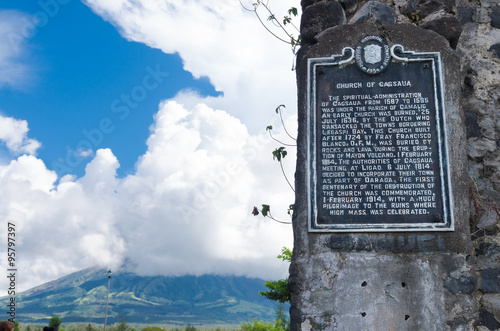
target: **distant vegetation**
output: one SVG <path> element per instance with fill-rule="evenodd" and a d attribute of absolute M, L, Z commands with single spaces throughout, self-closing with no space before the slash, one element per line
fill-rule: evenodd
<path fill-rule="evenodd" d="M 283 331 L 287 330 L 282 325 L 282 320 L 279 318 L 280 308 L 277 308 L 277 319 L 273 323 L 269 322 L 254 320 L 252 323 L 248 322 L 242 322 L 240 327 L 215 327 L 209 328 L 202 326 L 197 327 L 187 322 L 185 327 L 161 327 L 155 326 L 139 327 L 135 328 L 127 323 L 122 314 L 120 322 L 106 327 L 106 331 L 230 331 L 234 330 L 249 331 Z M 51 326 L 57 327 L 58 331 L 103 331 L 103 326 L 89 323 L 87 324 L 77 324 L 65 325 L 59 317 L 53 316 L 47 324 Z M 16 328 L 15 331 L 43 331 L 44 327 L 40 326 L 26 325 L 22 325 L 15 321 Z"/>
<path fill-rule="evenodd" d="M 225 327 L 217 327 L 207 328 L 203 326 L 194 326 L 188 323 L 183 327 L 163 327 L 151 326 L 135 328 L 125 323 L 120 323 L 106 327 L 106 331 L 231 331 L 235 330 L 250 331 L 264 330 L 268 331 L 280 331 L 285 330 L 279 326 L 276 329 L 275 324 L 268 322 L 258 321 L 255 319 L 252 324 L 243 322 L 240 328 L 234 327 L 235 328 Z M 67 326 L 62 325 L 57 331 L 103 331 L 103 326 L 101 325 L 97 326 L 89 323 L 90 324 L 74 324 Z M 28 325 L 20 325 L 16 331 L 43 331 L 43 327 L 39 327 Z"/>
<path fill-rule="evenodd" d="M 235 328 L 226 328 L 218 327 L 212 328 L 196 327 L 188 323 L 187 323 L 185 327 L 161 327 L 153 326 L 141 327 L 135 328 L 129 325 L 125 322 L 120 322 L 120 323 L 106 327 L 106 331 L 196 331 L 221 331 L 238 330 Z M 98 325 L 87 323 L 89 324 L 74 324 L 66 326 L 63 324 L 57 331 L 103 331 L 103 325 L 96 326 Z M 43 331 L 43 327 L 39 327 L 28 325 L 25 326 L 21 325 L 19 327 L 19 331 Z"/>
<path fill-rule="evenodd" d="M 276 313 L 277 319 L 273 322 L 258 321 L 256 317 L 252 322 L 242 322 L 240 328 L 230 328 L 222 327 L 208 328 L 201 326 L 196 327 L 187 322 L 185 327 L 165 327 L 151 326 L 135 328 L 127 323 L 123 315 L 121 315 L 120 322 L 106 327 L 106 331 L 227 331 L 233 330 L 250 331 L 285 331 L 289 330 L 289 324 L 286 326 L 282 319 L 284 316 L 283 306 L 281 305 L 277 308 Z M 89 323 L 87 324 L 77 324 L 65 325 L 62 319 L 54 315 L 48 322 L 47 325 L 56 327 L 58 331 L 103 331 L 103 326 Z M 43 331 L 44 326 L 22 325 L 15 321 L 16 328 L 15 331 Z"/>
<path fill-rule="evenodd" d="M 176 327 L 172 328 L 162 327 L 164 328 L 150 326 L 145 328 L 134 328 L 130 327 L 126 330 L 133 331 L 153 330 L 156 331 L 191 331 L 195 330 L 200 331 L 223 331 L 238 330 L 218 327 L 214 328 L 195 327 L 190 325 L 185 327 Z M 73 325 L 68 328 L 62 328 L 57 331 L 103 331 L 103 327 L 96 327 L 92 325 L 83 325 Z M 43 328 L 27 326 L 26 328 L 22 328 L 23 331 L 43 331 Z M 106 327 L 106 331 L 120 331 L 116 326 Z"/>

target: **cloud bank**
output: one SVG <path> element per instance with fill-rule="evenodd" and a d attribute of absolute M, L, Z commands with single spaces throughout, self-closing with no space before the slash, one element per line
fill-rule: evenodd
<path fill-rule="evenodd" d="M 118 179 L 116 172 L 120 164 L 110 149 L 100 149 L 86 168 L 85 176 L 78 178 L 68 175 L 58 180 L 56 173 L 49 170 L 41 160 L 31 155 L 23 155 L 0 168 L 0 218 L 16 224 L 19 268 L 22 272 L 21 286 L 25 289 L 83 268 L 98 265 L 114 268 L 128 258 L 137 264 L 139 273 L 175 275 L 189 274 L 200 275 L 206 273 L 244 275 L 254 277 L 283 277 L 287 268 L 275 259 L 282 246 L 291 244 L 291 227 L 251 215 L 252 206 L 271 202 L 277 217 L 287 220 L 286 206 L 293 202 L 293 193 L 285 184 L 278 165 L 269 155 L 274 145 L 266 134 L 250 135 L 241 121 L 224 111 L 212 109 L 202 103 L 189 110 L 173 100 L 161 105 L 151 130 L 146 153 L 138 160 L 136 173 Z M 1 238 L 7 238 L 5 226 L 0 231 Z M 6 253 L 0 257 L 1 264 L 6 266 Z"/>

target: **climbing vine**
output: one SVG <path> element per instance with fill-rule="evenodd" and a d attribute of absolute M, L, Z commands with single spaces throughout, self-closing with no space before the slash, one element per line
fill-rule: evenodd
<path fill-rule="evenodd" d="M 239 0 L 242 7 L 248 11 L 254 13 L 258 20 L 265 29 L 278 40 L 291 45 L 293 53 L 295 54 L 297 48 L 301 43 L 300 31 L 294 22 L 294 18 L 298 17 L 298 9 L 294 7 L 289 8 L 287 12 L 282 19 L 278 19 L 275 13 L 272 11 L 268 1 L 258 0 L 250 6 L 246 6 Z M 267 19 L 263 18 L 267 16 Z"/>

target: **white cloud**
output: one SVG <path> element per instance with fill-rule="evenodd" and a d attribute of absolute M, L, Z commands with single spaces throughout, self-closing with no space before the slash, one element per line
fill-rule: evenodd
<path fill-rule="evenodd" d="M 0 10 L 0 88 L 7 86 L 14 88 L 22 89 L 28 78 L 28 67 L 20 61 L 20 57 L 24 54 L 24 41 L 30 37 L 27 27 L 32 19 L 30 15 L 12 10 Z"/>
<path fill-rule="evenodd" d="M 88 177 L 72 182 L 70 178 L 56 186 L 57 176 L 54 172 L 47 169 L 42 161 L 33 156 L 24 155 L 5 166 L 0 166 L 0 202 L 0 219 L 15 224 L 16 234 L 17 268 L 23 276 L 19 279 L 18 290 L 25 289 L 92 265 L 105 263 L 110 264 L 119 262 L 125 245 L 113 225 L 115 220 L 114 205 L 114 190 L 103 189 L 103 185 L 114 180 L 109 178 L 117 164 L 110 161 L 110 151 L 100 151 L 89 166 Z M 6 247 L 7 229 L 5 225 L 0 228 L 1 247 Z M 0 259 L 2 267 L 6 265 L 7 254 L 3 253 Z M 96 254 L 96 246 L 89 246 L 88 243 L 96 243 L 97 247 L 106 248 Z M 97 174 L 91 169 L 94 163 L 101 167 Z M 105 246 L 96 239 L 106 237 L 107 241 Z"/>
<path fill-rule="evenodd" d="M 122 207 L 129 210 L 121 221 L 130 237 L 126 238 L 129 249 L 127 255 L 133 258 L 144 272 L 185 273 L 199 274 L 208 272 L 265 275 L 273 268 L 276 276 L 276 262 L 274 258 L 282 245 L 290 245 L 291 227 L 251 216 L 252 205 L 274 200 L 276 208 L 283 207 L 282 217 L 286 217 L 284 211 L 293 198 L 293 193 L 284 186 L 269 190 L 267 176 L 258 177 L 261 166 L 266 169 L 265 174 L 276 177 L 280 177 L 278 164 L 272 164 L 271 152 L 271 141 L 266 137 L 249 135 L 244 125 L 237 119 L 222 111 L 213 110 L 201 104 L 188 111 L 176 102 L 168 102 L 163 105 L 156 117 L 156 123 L 148 143 L 148 150 L 139 162 L 136 175 L 125 178 L 122 187 L 127 196 L 137 196 L 136 202 Z"/>
<path fill-rule="evenodd" d="M 287 220 L 286 207 L 293 202 L 293 192 L 285 185 L 278 164 L 272 160 L 271 153 L 274 144 L 266 133 L 250 135 L 241 121 L 225 112 L 201 104 L 189 109 L 173 101 L 162 104 L 152 127 L 147 150 L 138 162 L 136 172 L 124 178 L 117 178 L 118 161 L 110 149 L 98 150 L 93 160 L 87 165 L 85 175 L 81 178 L 66 176 L 57 183 L 57 175 L 46 168 L 42 161 L 33 156 L 24 155 L 5 166 L 0 166 L 0 218 L 15 223 L 19 268 L 23 275 L 18 285 L 20 289 L 25 289 L 89 266 L 99 265 L 114 268 L 129 257 L 137 264 L 140 272 L 147 274 L 202 274 L 206 273 L 233 274 L 270 278 L 285 277 L 287 266 L 275 258 L 282 246 L 291 246 L 291 227 L 251 215 L 253 206 L 268 202 L 273 206 L 276 216 Z M 0 229 L 0 247 L 6 247 L 6 227 Z M 6 254 L 0 254 L 0 265 L 6 265 Z M 0 279 L 0 289 L 6 288 L 6 279 Z"/>
<path fill-rule="evenodd" d="M 30 154 L 34 154 L 41 145 L 37 140 L 28 137 L 28 130 L 29 132 L 28 123 L 24 120 L 19 120 L 9 117 L 4 117 L 0 115 L 0 142 L 3 142 L 10 151 L 15 154 L 20 154 L 25 153 Z"/>
<path fill-rule="evenodd" d="M 125 38 L 146 44 L 154 48 L 158 48 L 167 53 L 177 52 L 182 57 L 185 69 L 193 73 L 196 77 L 207 76 L 217 89 L 224 93 L 224 97 L 199 99 L 191 94 L 188 99 L 183 94 L 179 100 L 191 99 L 190 106 L 201 101 L 215 109 L 223 109 L 237 117 L 254 133 L 265 127 L 276 106 L 284 103 L 293 112 L 296 106 L 296 97 L 295 74 L 292 70 L 294 58 L 289 46 L 276 39 L 263 28 L 253 14 L 245 11 L 237 0 L 170 0 L 166 1 L 152 0 L 143 1 L 123 0 L 86 0 L 87 4 L 96 12 L 117 27 Z M 291 5 L 288 0 L 272 0 L 271 8 L 281 17 Z M 251 1 L 242 1 L 247 3 L 251 8 Z M 268 19 L 265 12 L 264 20 Z"/>

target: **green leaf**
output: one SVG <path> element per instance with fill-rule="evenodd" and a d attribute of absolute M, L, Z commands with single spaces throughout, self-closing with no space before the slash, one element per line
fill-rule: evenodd
<path fill-rule="evenodd" d="M 293 212 L 294 208 L 294 204 L 290 204 L 288 209 L 287 212 L 289 215 Z"/>
<path fill-rule="evenodd" d="M 287 247 L 283 247 L 282 249 L 282 253 L 277 256 L 277 258 L 281 259 L 282 261 L 286 261 L 290 262 L 292 257 L 293 252 L 288 248 Z"/>
<path fill-rule="evenodd" d="M 274 126 L 270 125 L 266 127 L 266 131 L 269 131 L 273 129 L 273 127 Z"/>
<path fill-rule="evenodd" d="M 267 216 L 270 211 L 270 206 L 266 204 L 262 204 L 262 208 L 261 212 L 263 216 Z"/>
<path fill-rule="evenodd" d="M 289 23 L 291 23 L 291 18 L 287 16 L 285 16 L 283 20 L 283 24 L 285 25 Z"/>
<path fill-rule="evenodd" d="M 302 44 L 301 43 L 301 37 L 299 34 L 297 38 L 294 38 L 292 34 L 291 38 L 291 41 L 290 42 L 292 47 L 298 45 Z"/>
<path fill-rule="evenodd" d="M 275 20 L 275 16 L 273 15 L 271 15 L 268 17 L 268 21 L 270 21 Z"/>
<path fill-rule="evenodd" d="M 285 108 L 287 107 L 283 104 L 279 105 L 275 110 L 276 113 L 278 114 L 280 110 L 281 107 Z"/>
<path fill-rule="evenodd" d="M 422 11 L 419 10 L 414 11 L 416 12 L 411 13 L 411 16 L 412 20 L 417 21 L 419 21 L 420 17 L 418 14 Z"/>
<path fill-rule="evenodd" d="M 288 14 L 291 15 L 296 16 L 298 15 L 298 11 L 296 7 L 292 7 L 288 10 Z"/>
<path fill-rule="evenodd" d="M 281 161 L 281 159 L 285 158 L 287 154 L 285 147 L 284 148 L 283 146 L 278 148 L 272 152 L 273 158 L 273 159 L 277 159 L 280 163 Z"/>

